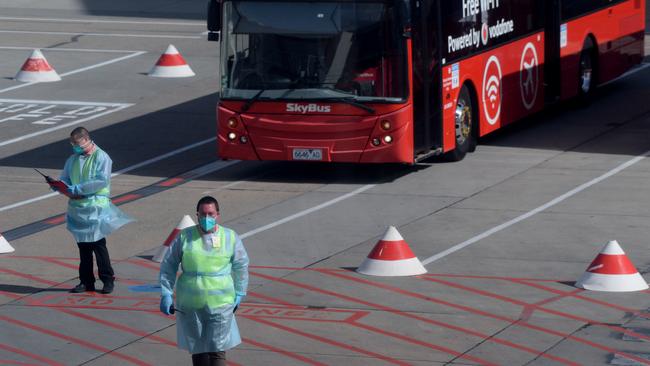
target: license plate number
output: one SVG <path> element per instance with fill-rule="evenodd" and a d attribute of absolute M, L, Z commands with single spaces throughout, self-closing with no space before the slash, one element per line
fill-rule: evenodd
<path fill-rule="evenodd" d="M 322 149 L 307 149 L 297 148 L 293 150 L 293 160 L 322 160 L 323 156 Z"/>

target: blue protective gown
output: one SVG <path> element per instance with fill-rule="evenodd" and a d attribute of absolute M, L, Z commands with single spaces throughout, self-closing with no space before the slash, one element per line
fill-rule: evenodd
<path fill-rule="evenodd" d="M 234 303 L 214 308 L 206 306 L 198 310 L 178 308 L 180 311 L 175 313 L 177 320 L 177 340 L 179 348 L 187 350 L 192 354 L 200 353 L 225 351 L 236 346 L 241 343 L 241 338 L 233 311 Z M 185 233 L 197 232 L 194 226 L 184 230 L 175 238 L 161 263 L 159 276 L 161 287 L 161 295 L 168 295 L 173 296 L 179 266 L 183 264 L 183 249 L 193 238 Z M 225 266 L 218 275 L 232 276 L 235 294 L 245 297 L 248 285 L 248 269 L 249 259 L 242 242 L 238 235 L 232 230 L 219 225 L 217 230 L 225 230 L 225 242 L 230 243 L 233 235 L 235 246 L 229 265 Z M 215 250 L 212 243 L 218 239 L 218 232 L 202 235 L 203 250 L 208 251 Z M 179 290 L 177 294 L 177 304 L 179 303 L 178 298 L 183 295 Z M 181 273 L 181 276 L 197 274 Z"/>
<path fill-rule="evenodd" d="M 78 184 L 72 184 L 71 180 L 72 170 L 75 166 L 75 160 L 79 161 L 78 168 L 82 170 L 86 161 L 90 156 L 73 154 L 67 160 L 59 179 L 68 185 L 72 194 L 83 197 L 82 199 L 69 199 L 66 218 L 67 228 L 78 242 L 94 242 L 100 240 L 124 225 L 134 220 L 110 202 L 108 194 L 95 194 L 100 191 L 104 193 L 110 190 L 110 184 L 112 161 L 108 155 L 95 144 L 95 163 L 89 170 L 87 176 L 79 172 L 81 180 Z"/>

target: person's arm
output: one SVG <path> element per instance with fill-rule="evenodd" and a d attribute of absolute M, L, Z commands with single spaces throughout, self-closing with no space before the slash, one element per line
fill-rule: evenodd
<path fill-rule="evenodd" d="M 70 178 L 70 170 L 72 166 L 72 162 L 73 160 L 72 158 L 68 158 L 65 163 L 64 168 L 60 175 L 59 180 L 63 182 L 67 185 L 70 186 L 71 183 Z"/>
<path fill-rule="evenodd" d="M 75 195 L 84 196 L 91 195 L 109 185 L 112 166 L 112 161 L 106 153 L 104 153 L 97 156 L 98 161 L 97 167 L 90 179 L 71 186 L 70 189 L 71 193 Z"/>
<path fill-rule="evenodd" d="M 161 263 L 160 267 L 159 280 L 161 287 L 161 296 L 167 296 L 165 295 L 173 296 L 177 271 L 182 259 L 182 246 L 181 233 L 173 240 Z"/>
<path fill-rule="evenodd" d="M 236 294 L 242 297 L 246 295 L 248 286 L 249 276 L 248 272 L 249 260 L 247 253 L 239 236 L 233 231 L 232 232 L 236 238 L 235 250 L 231 260 L 232 264 L 232 275 Z"/>

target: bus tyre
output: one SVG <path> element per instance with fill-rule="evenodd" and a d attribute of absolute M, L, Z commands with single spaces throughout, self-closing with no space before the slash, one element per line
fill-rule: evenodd
<path fill-rule="evenodd" d="M 595 49 L 593 43 L 590 38 L 585 41 L 583 49 L 580 54 L 578 81 L 578 99 L 581 104 L 587 104 L 589 103 L 595 89 L 596 83 L 596 72 L 595 68 L 596 64 Z"/>
<path fill-rule="evenodd" d="M 463 86 L 458 97 L 455 112 L 455 139 L 456 145 L 455 149 L 445 154 L 446 160 L 451 161 L 459 161 L 463 159 L 468 152 L 472 152 L 476 149 L 475 111 L 470 92 L 467 86 Z"/>

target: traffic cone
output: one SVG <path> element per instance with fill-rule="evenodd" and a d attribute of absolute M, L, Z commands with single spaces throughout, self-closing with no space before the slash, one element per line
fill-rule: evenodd
<path fill-rule="evenodd" d="M 9 253 L 16 251 L 2 235 L 0 232 L 0 254 Z"/>
<path fill-rule="evenodd" d="M 190 77 L 195 75 L 195 74 L 175 47 L 170 44 L 165 52 L 160 57 L 155 65 L 149 73 L 149 76 L 156 77 Z"/>
<path fill-rule="evenodd" d="M 575 283 L 576 287 L 597 291 L 624 292 L 641 291 L 649 288 L 648 285 L 624 252 L 617 241 L 613 240 L 608 243 L 600 252 L 580 279 Z"/>
<path fill-rule="evenodd" d="M 194 226 L 196 225 L 189 215 L 185 215 L 182 219 L 172 231 L 167 238 L 163 244 L 158 250 L 156 254 L 153 256 L 152 260 L 156 262 L 162 262 L 163 259 L 170 246 L 173 241 L 178 235 L 180 231 L 188 227 Z"/>
<path fill-rule="evenodd" d="M 394 226 L 389 226 L 383 237 L 375 246 L 361 265 L 357 268 L 357 272 L 368 275 L 381 276 L 409 276 L 423 274 L 427 272 L 419 260 L 413 253 L 407 244 Z"/>
<path fill-rule="evenodd" d="M 61 79 L 55 70 L 49 64 L 39 49 L 35 49 L 22 66 L 20 71 L 15 75 L 15 80 L 22 82 L 51 82 L 60 81 Z"/>

